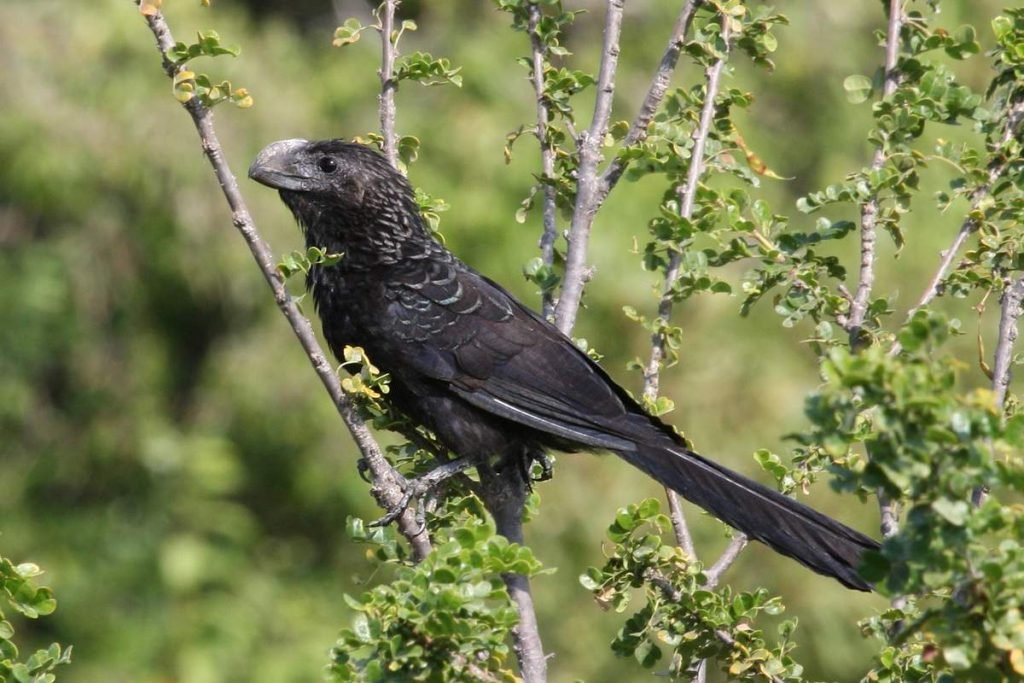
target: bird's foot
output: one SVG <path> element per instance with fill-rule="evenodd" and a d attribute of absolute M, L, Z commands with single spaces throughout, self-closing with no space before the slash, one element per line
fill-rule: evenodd
<path fill-rule="evenodd" d="M 402 498 L 382 517 L 370 523 L 370 526 L 387 526 L 399 518 L 408 508 L 413 499 L 421 500 L 444 481 L 477 464 L 472 458 L 460 458 L 441 465 L 421 476 L 404 482 Z M 424 524 L 422 516 L 418 514 L 420 525 Z M 420 505 L 420 511 L 422 514 L 424 505 Z"/>
<path fill-rule="evenodd" d="M 538 449 L 536 450 L 531 449 L 527 451 L 519 461 L 521 469 L 520 473 L 524 482 L 531 486 L 537 482 L 549 481 L 553 476 L 553 466 L 554 460 L 544 452 Z M 535 471 L 534 465 L 537 465 L 539 469 Z"/>
<path fill-rule="evenodd" d="M 532 458 L 530 464 L 530 480 L 534 482 L 540 482 L 547 481 L 553 478 L 553 472 L 554 460 L 551 456 L 541 451 L 531 453 Z M 532 464 L 538 465 L 540 469 L 534 477 L 532 472 Z"/>

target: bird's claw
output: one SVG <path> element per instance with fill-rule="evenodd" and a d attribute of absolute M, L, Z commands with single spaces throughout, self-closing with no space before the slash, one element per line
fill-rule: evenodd
<path fill-rule="evenodd" d="M 529 475 L 528 480 L 532 482 L 543 482 L 552 479 L 553 475 L 553 459 L 542 451 L 530 452 L 530 459 L 528 467 Z M 540 467 L 540 471 L 534 476 L 532 466 L 535 464 Z"/>
<path fill-rule="evenodd" d="M 442 482 L 474 465 L 474 461 L 468 458 L 461 458 L 439 466 L 419 477 L 408 480 L 404 483 L 402 496 L 396 504 L 390 508 L 384 516 L 370 523 L 370 526 L 381 527 L 389 525 L 398 519 L 408 508 L 414 498 L 421 500 Z M 421 527 L 425 526 L 425 506 L 421 504 L 417 513 L 417 520 Z"/>
<path fill-rule="evenodd" d="M 412 480 L 406 484 L 401 499 L 383 516 L 369 523 L 370 527 L 382 527 L 390 525 L 400 517 L 407 509 L 413 497 L 417 494 L 416 485 L 419 480 Z"/>

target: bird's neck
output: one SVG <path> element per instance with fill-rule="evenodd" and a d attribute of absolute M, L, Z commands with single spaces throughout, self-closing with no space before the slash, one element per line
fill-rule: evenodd
<path fill-rule="evenodd" d="M 443 248 L 432 236 L 425 225 L 417 205 L 411 197 L 406 197 L 401 201 L 368 202 L 358 209 L 328 205 L 309 210 L 294 211 L 304 231 L 307 247 L 320 247 L 331 253 L 343 253 L 339 267 L 343 270 L 353 272 L 425 258 Z"/>

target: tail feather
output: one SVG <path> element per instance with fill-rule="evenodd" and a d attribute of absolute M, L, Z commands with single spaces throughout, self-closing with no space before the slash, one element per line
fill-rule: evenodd
<path fill-rule="evenodd" d="M 870 591 L 873 587 L 859 576 L 858 567 L 865 552 L 878 549 L 879 545 L 869 537 L 795 500 L 679 446 L 648 445 L 639 443 L 635 450 L 615 451 L 620 457 L 736 529 L 824 575 L 833 577 L 849 588 Z"/>

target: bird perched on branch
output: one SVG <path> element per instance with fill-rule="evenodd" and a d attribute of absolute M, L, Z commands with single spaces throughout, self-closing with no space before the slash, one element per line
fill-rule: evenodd
<path fill-rule="evenodd" d="M 362 346 L 377 367 L 390 375 L 390 399 L 397 409 L 434 432 L 443 444 L 459 457 L 477 461 L 498 457 L 521 462 L 547 449 L 610 451 L 736 529 L 848 587 L 871 590 L 856 570 L 865 552 L 879 548 L 874 540 L 800 503 L 689 450 L 683 440 L 669 427 L 648 413 L 563 334 L 491 280 L 470 268 L 434 239 L 422 220 L 411 186 L 379 153 L 365 146 L 339 140 L 283 140 L 263 148 L 248 171 L 251 178 L 278 191 L 304 231 L 307 244 L 344 255 L 336 265 L 314 265 L 307 278 L 331 350 L 338 356 L 345 345 Z"/>

